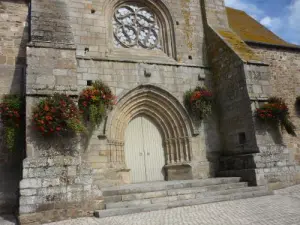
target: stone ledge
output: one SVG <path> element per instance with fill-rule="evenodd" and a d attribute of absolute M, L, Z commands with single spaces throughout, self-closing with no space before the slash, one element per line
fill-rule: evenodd
<path fill-rule="evenodd" d="M 47 42 L 40 42 L 35 41 L 28 43 L 28 47 L 45 48 L 61 49 L 66 50 L 74 50 L 74 51 L 76 50 L 76 46 L 74 44 L 64 43 Z"/>
<path fill-rule="evenodd" d="M 94 57 L 82 56 L 78 55 L 77 54 L 76 59 L 83 60 L 103 61 L 111 62 L 115 62 L 134 63 L 138 63 L 149 64 L 153 65 L 154 64 L 167 66 L 188 67 L 199 68 L 207 70 L 210 70 L 210 67 L 205 65 L 201 65 L 189 64 L 174 62 L 163 62 L 155 60 L 130 60 L 122 58 L 114 58 Z"/>

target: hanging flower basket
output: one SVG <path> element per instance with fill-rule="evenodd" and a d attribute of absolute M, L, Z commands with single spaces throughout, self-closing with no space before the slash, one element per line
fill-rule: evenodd
<path fill-rule="evenodd" d="M 184 104 L 187 109 L 192 115 L 193 116 L 199 119 L 202 119 L 211 114 L 212 108 L 213 96 L 212 92 L 203 87 L 197 87 L 193 90 L 188 90 L 184 95 Z"/>
<path fill-rule="evenodd" d="M 293 135 L 291 136 L 296 136 L 294 124 L 290 121 L 289 115 L 289 111 L 288 107 L 284 101 L 280 98 L 273 97 L 268 100 L 268 103 L 265 104 L 256 110 L 256 116 L 259 120 L 275 124 L 280 124 L 283 129 L 284 127 L 288 134 Z"/>
<path fill-rule="evenodd" d="M 20 126 L 22 121 L 21 113 L 23 106 L 23 102 L 21 97 L 17 95 L 5 95 L 0 106 L 1 122 L 3 126 L 4 135 L 4 139 L 6 146 L 8 150 L 13 151 L 16 147 L 17 143 L 17 139 L 19 136 L 21 130 Z"/>
<path fill-rule="evenodd" d="M 112 93 L 112 92 L 108 86 L 101 81 L 96 81 L 93 85 L 92 87 L 84 89 L 81 93 L 79 99 L 79 108 L 83 115 L 84 120 L 90 124 L 93 126 L 91 127 L 99 126 L 102 121 L 106 115 L 107 114 L 107 110 L 111 110 L 113 106 L 116 102 L 116 98 Z"/>
<path fill-rule="evenodd" d="M 81 133 L 85 131 L 85 127 L 83 126 L 78 108 L 72 98 L 64 94 L 54 94 L 54 95 L 46 98 L 40 101 L 33 111 L 33 122 L 36 129 L 40 133 L 45 136 L 51 136 L 55 135 L 62 136 L 68 133 Z"/>

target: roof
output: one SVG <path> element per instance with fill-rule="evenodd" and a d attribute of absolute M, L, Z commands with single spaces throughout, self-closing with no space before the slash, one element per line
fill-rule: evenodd
<path fill-rule="evenodd" d="M 260 44 L 264 44 L 277 46 L 292 47 L 299 47 L 299 46 L 291 44 L 285 41 L 276 35 L 253 18 L 243 11 L 227 7 L 227 9 L 226 7 L 229 23 L 229 25 L 233 31 L 239 35 L 242 39 L 242 40 L 246 42 L 250 42 Z"/>

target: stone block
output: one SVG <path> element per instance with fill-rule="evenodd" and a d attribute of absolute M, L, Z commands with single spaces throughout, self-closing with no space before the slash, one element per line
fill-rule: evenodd
<path fill-rule="evenodd" d="M 39 196 L 21 196 L 19 201 L 20 203 L 20 205 L 31 205 L 38 204 L 43 202 L 43 198 Z"/>
<path fill-rule="evenodd" d="M 67 192 L 82 192 L 84 187 L 83 185 L 68 185 L 67 188 Z"/>
<path fill-rule="evenodd" d="M 35 204 L 31 205 L 21 205 L 19 208 L 19 213 L 22 214 L 26 214 L 35 212 L 37 208 L 37 205 Z"/>
<path fill-rule="evenodd" d="M 58 76 L 66 76 L 68 73 L 68 69 L 54 69 L 53 71 L 53 75 Z"/>
<path fill-rule="evenodd" d="M 34 178 L 30 179 L 23 179 L 20 183 L 20 189 L 34 188 L 38 188 L 42 187 L 42 180 L 38 178 L 34 179 Z"/>
<path fill-rule="evenodd" d="M 45 167 L 48 165 L 48 159 L 46 158 L 27 158 L 23 160 L 23 167 L 26 168 Z"/>
<path fill-rule="evenodd" d="M 60 178 L 44 178 L 42 182 L 42 187 L 51 187 L 60 185 Z"/>
<path fill-rule="evenodd" d="M 76 176 L 77 172 L 77 167 L 75 166 L 69 166 L 67 169 L 67 175 L 70 176 Z"/>
<path fill-rule="evenodd" d="M 37 194 L 39 196 L 45 196 L 43 197 L 50 195 L 60 194 L 64 194 L 67 193 L 67 189 L 66 186 L 52 186 L 54 187 L 50 187 L 42 188 L 38 189 Z"/>
<path fill-rule="evenodd" d="M 67 156 L 63 158 L 64 167 L 65 166 L 75 166 L 80 165 L 81 161 L 81 158 L 79 157 L 73 157 Z"/>
<path fill-rule="evenodd" d="M 77 77 L 73 76 L 57 76 L 56 79 L 56 84 L 59 85 L 77 85 Z"/>
<path fill-rule="evenodd" d="M 32 196 L 37 194 L 37 189 L 21 189 L 20 191 L 20 195 L 23 196 Z"/>

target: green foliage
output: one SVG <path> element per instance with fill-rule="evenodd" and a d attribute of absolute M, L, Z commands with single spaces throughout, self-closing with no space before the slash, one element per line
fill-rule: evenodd
<path fill-rule="evenodd" d="M 17 139 L 21 132 L 20 128 L 22 120 L 21 114 L 23 114 L 21 112 L 23 108 L 23 103 L 22 98 L 18 95 L 7 95 L 2 99 L 2 103 L 0 105 L 1 122 L 2 122 L 4 129 L 4 140 L 6 144 L 6 147 L 11 151 L 15 150 L 17 146 Z"/>
<path fill-rule="evenodd" d="M 13 127 L 5 127 L 4 130 L 5 128 L 5 132 L 4 134 L 6 145 L 9 150 L 14 150 L 16 143 L 16 139 L 18 131 L 18 130 Z"/>
<path fill-rule="evenodd" d="M 277 124 L 280 124 L 281 128 L 286 130 L 288 134 L 293 135 L 291 136 L 296 136 L 295 130 L 296 128 L 294 124 L 290 121 L 289 115 L 289 111 L 288 107 L 282 98 L 272 97 L 268 99 L 268 103 L 265 104 L 256 110 L 256 117 L 260 120 Z"/>
<path fill-rule="evenodd" d="M 66 122 L 68 128 L 76 133 L 86 133 L 87 130 L 86 129 L 84 125 L 83 125 L 81 121 L 80 121 L 76 118 L 70 118 L 72 119 L 68 119 Z"/>
<path fill-rule="evenodd" d="M 193 90 L 189 90 L 184 93 L 184 104 L 187 110 L 194 116 L 199 119 L 202 119 L 209 115 L 212 111 L 212 107 L 213 97 L 211 92 L 205 88 L 203 87 L 197 87 Z"/>
<path fill-rule="evenodd" d="M 79 98 L 79 108 L 83 114 L 85 121 L 89 121 L 93 128 L 96 126 L 99 126 L 103 119 L 105 118 L 107 110 L 110 110 L 115 103 L 115 97 L 112 93 L 109 87 L 106 85 L 101 81 L 96 81 L 93 85 L 93 86 L 82 91 Z"/>
<path fill-rule="evenodd" d="M 72 98 L 64 94 L 59 94 L 57 93 L 52 96 L 50 96 L 40 101 L 34 109 L 33 112 L 33 122 L 37 131 L 39 131 L 42 135 L 47 136 L 57 135 L 61 136 L 68 132 L 81 133 L 85 131 L 85 129 L 81 121 L 81 116 L 78 108 Z"/>

